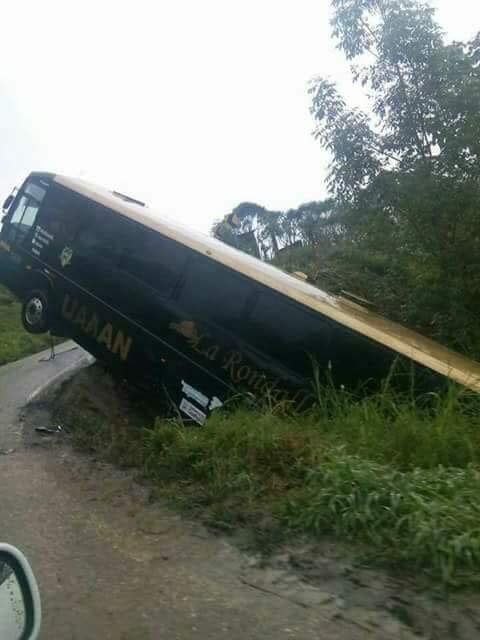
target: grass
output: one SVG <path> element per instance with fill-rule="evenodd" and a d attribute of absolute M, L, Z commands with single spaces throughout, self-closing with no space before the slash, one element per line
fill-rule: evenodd
<path fill-rule="evenodd" d="M 388 389 L 358 400 L 349 394 L 329 388 L 319 389 L 319 404 L 303 416 L 286 415 L 281 407 L 269 406 L 255 410 L 241 406 L 228 412 L 215 412 L 204 428 L 186 426 L 178 421 L 156 419 L 151 426 L 140 428 L 125 419 L 120 425 L 78 416 L 74 409 L 68 418 L 76 444 L 119 463 L 140 467 L 144 475 L 154 481 L 158 493 L 226 531 L 248 526 L 267 541 L 282 536 L 305 534 L 313 537 L 330 536 L 360 544 L 376 561 L 422 573 L 448 586 L 477 583 L 480 569 L 480 404 L 476 396 L 452 386 L 444 395 L 431 394 L 416 400 Z"/>
<path fill-rule="evenodd" d="M 303 487 L 292 493 L 282 508 L 283 519 L 290 528 L 317 536 L 327 534 L 367 544 L 376 561 L 385 560 L 396 565 L 423 570 L 445 584 L 456 585 L 467 582 L 477 583 L 480 563 L 480 503 L 478 497 L 480 478 L 477 470 L 470 466 L 465 469 L 439 467 L 434 470 L 416 469 L 405 473 L 340 451 L 333 452 L 323 464 L 310 472 Z"/>
<path fill-rule="evenodd" d="M 13 361 L 42 350 L 50 345 L 50 339 L 48 334 L 36 335 L 32 335 L 28 333 L 23 329 L 20 318 L 20 313 L 21 305 L 6 289 L 0 286 L 0 365 Z"/>

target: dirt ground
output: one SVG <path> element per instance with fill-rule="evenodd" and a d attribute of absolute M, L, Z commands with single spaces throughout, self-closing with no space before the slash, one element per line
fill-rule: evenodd
<path fill-rule="evenodd" d="M 126 640 L 212 638 L 256 638 L 343 639 L 480 638 L 480 595 L 463 593 L 448 596 L 419 588 L 414 579 L 401 578 L 360 566 L 354 552 L 330 540 L 315 544 L 299 540 L 280 547 L 268 558 L 243 552 L 237 543 L 242 533 L 231 539 L 211 533 L 196 521 L 189 521 L 152 499 L 152 487 L 125 471 L 73 451 L 66 436 L 40 436 L 33 427 L 50 423 L 51 395 L 22 411 L 20 422 L 11 425 L 21 437 L 13 453 L 0 457 L 2 538 L 20 546 L 31 560 L 40 584 L 44 610 L 43 638 L 86 640 L 97 638 Z M 95 395 L 100 391 L 95 380 Z"/>

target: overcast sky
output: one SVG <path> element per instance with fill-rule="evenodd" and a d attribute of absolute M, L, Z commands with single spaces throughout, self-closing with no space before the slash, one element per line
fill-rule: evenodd
<path fill-rule="evenodd" d="M 253 201 L 272 209 L 284 209 L 325 196 L 324 180 L 328 158 L 311 135 L 313 127 L 307 92 L 308 81 L 318 74 L 337 78 L 348 91 L 348 69 L 330 37 L 328 0 L 140 0 L 126 2 L 103 0 L 19 2 L 2 6 L 2 34 L 0 38 L 0 199 L 34 169 L 79 176 L 143 199 L 176 219 L 204 231 L 241 201 Z M 450 39 L 468 39 L 480 29 L 480 8 L 475 0 L 435 0 L 439 21 Z"/>

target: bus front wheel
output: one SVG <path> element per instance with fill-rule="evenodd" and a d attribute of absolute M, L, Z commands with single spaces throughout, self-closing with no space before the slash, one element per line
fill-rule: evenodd
<path fill-rule="evenodd" d="M 41 290 L 33 290 L 26 295 L 22 307 L 22 324 L 26 331 L 32 334 L 39 334 L 47 332 L 49 328 L 48 315 L 48 299 L 46 293 Z"/>

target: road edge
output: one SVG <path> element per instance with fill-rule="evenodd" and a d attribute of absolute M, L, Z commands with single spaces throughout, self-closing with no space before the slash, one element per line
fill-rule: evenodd
<path fill-rule="evenodd" d="M 95 359 L 92 355 L 85 353 L 82 358 L 72 364 L 65 369 L 60 371 L 35 389 L 28 395 L 25 405 L 26 406 L 38 400 L 55 386 L 57 386 L 65 381 L 78 371 L 94 363 Z"/>

